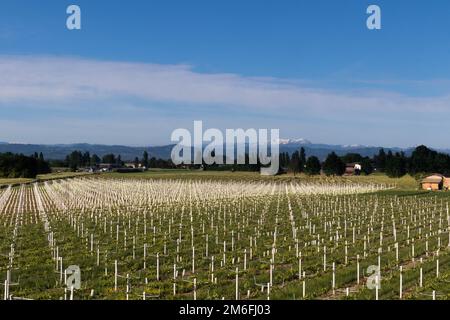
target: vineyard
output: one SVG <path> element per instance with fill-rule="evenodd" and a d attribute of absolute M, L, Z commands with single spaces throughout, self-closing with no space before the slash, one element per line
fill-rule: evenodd
<path fill-rule="evenodd" d="M 88 177 L 79 177 L 74 179 L 49 181 L 0 189 L 0 278 L 3 284 L 3 299 L 53 299 L 57 300 L 116 299 L 130 300 L 157 299 L 450 299 L 450 225 L 449 198 L 428 193 L 396 194 L 392 186 L 367 182 L 361 183 L 345 181 L 282 181 L 159 179 L 131 179 Z M 81 284 L 79 288 L 68 281 L 71 272 L 79 267 Z"/>

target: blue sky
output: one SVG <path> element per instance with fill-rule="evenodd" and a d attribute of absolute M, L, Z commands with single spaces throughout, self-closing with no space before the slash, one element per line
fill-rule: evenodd
<path fill-rule="evenodd" d="M 304 137 L 314 142 L 392 146 L 412 146 L 422 143 L 436 147 L 450 147 L 446 134 L 450 112 L 450 2 L 443 0 L 426 1 L 336 0 L 294 1 L 180 0 L 149 1 L 61 0 L 3 0 L 0 5 L 0 141 L 35 143 L 67 143 L 80 142 L 139 145 L 168 144 L 172 130 L 181 127 L 192 128 L 193 120 L 204 120 L 204 127 L 231 128 L 280 128 L 284 138 Z M 80 5 L 82 12 L 82 31 L 66 30 L 66 7 L 71 4 Z M 380 5 L 382 12 L 382 31 L 369 31 L 366 27 L 366 8 L 371 4 Z"/>

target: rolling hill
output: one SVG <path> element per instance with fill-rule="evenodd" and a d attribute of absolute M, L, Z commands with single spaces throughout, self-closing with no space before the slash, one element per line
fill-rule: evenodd
<path fill-rule="evenodd" d="M 139 147 L 116 145 L 107 145 L 80 143 L 81 144 L 59 144 L 55 145 L 33 144 L 0 143 L 0 153 L 10 152 L 15 153 L 20 153 L 26 155 L 30 155 L 36 152 L 38 153 L 43 152 L 45 159 L 62 160 L 73 151 L 78 150 L 84 152 L 89 152 L 91 155 L 96 154 L 101 157 L 109 153 L 120 154 L 123 160 L 130 161 L 136 157 L 141 158 L 144 151 L 148 152 L 150 157 L 154 157 L 158 159 L 169 159 L 174 145 Z M 332 151 L 336 152 L 340 156 L 349 153 L 358 153 L 362 155 L 371 157 L 379 152 L 382 147 L 355 145 L 343 145 L 315 144 L 305 139 L 280 139 L 280 152 L 287 152 L 291 154 L 302 147 L 305 149 L 307 157 L 313 155 L 322 160 Z M 410 155 L 414 148 L 383 148 L 387 151 L 390 150 L 394 152 L 404 151 L 406 155 Z M 445 153 L 450 153 L 450 150 L 436 150 Z"/>

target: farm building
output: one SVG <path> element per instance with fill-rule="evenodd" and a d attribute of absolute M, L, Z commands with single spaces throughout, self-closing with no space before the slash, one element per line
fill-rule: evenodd
<path fill-rule="evenodd" d="M 450 188 L 450 178 L 448 178 L 440 174 L 434 174 L 425 178 L 421 181 L 421 185 L 423 190 L 435 191 L 442 190 L 449 190 Z"/>
<path fill-rule="evenodd" d="M 98 167 L 100 171 L 105 171 L 103 172 L 109 171 L 113 171 L 111 170 L 119 168 L 121 167 L 117 164 L 101 163 L 103 164 L 99 164 Z"/>
<path fill-rule="evenodd" d="M 359 163 L 347 163 L 344 175 L 350 176 L 355 175 L 360 175 L 362 169 L 362 165 Z"/>
<path fill-rule="evenodd" d="M 134 169 L 143 168 L 143 165 L 140 163 L 126 163 L 123 165 L 127 168 L 131 168 Z"/>
<path fill-rule="evenodd" d="M 445 177 L 444 180 L 444 190 L 450 190 L 450 178 Z"/>

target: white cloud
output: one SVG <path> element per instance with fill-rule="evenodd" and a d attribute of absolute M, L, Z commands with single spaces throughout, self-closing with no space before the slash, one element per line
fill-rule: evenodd
<path fill-rule="evenodd" d="M 225 73 L 208 74 L 197 72 L 189 65 L 165 65 L 119 62 L 109 62 L 68 57 L 40 56 L 0 56 L 0 141 L 15 141 L 43 143 L 93 142 L 115 144 L 163 144 L 168 142 L 171 131 L 179 127 L 190 127 L 194 120 L 205 120 L 208 127 L 227 128 L 281 128 L 282 136 L 294 138 L 302 136 L 315 142 L 410 146 L 419 141 L 434 146 L 448 146 L 447 137 L 438 133 L 445 128 L 447 120 L 450 116 L 450 89 L 442 90 L 439 96 L 423 96 L 402 94 L 394 90 L 374 91 L 348 88 L 340 90 L 324 89 L 318 82 L 298 81 L 276 78 L 257 78 Z M 422 89 L 430 88 L 446 80 L 424 82 Z M 373 87 L 368 80 L 366 88 Z"/>
<path fill-rule="evenodd" d="M 108 62 L 67 57 L 0 56 L 0 102 L 5 107 L 8 103 L 51 104 L 60 107 L 67 105 L 74 105 L 91 102 L 130 98 L 150 102 L 162 102 L 212 106 L 237 107 L 255 111 L 300 111 L 317 113 L 330 112 L 368 112 L 388 111 L 395 112 L 420 111 L 432 112 L 449 111 L 450 96 L 428 97 L 409 97 L 395 92 L 343 91 L 336 91 L 307 86 L 303 83 L 273 78 L 258 78 L 246 77 L 235 74 L 208 74 L 196 72 L 188 65 L 165 65 L 119 62 Z"/>

